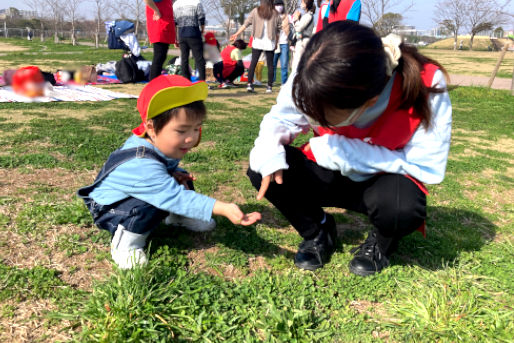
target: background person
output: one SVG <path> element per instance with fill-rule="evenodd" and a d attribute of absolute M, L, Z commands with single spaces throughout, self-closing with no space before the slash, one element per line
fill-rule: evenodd
<path fill-rule="evenodd" d="M 204 33 L 205 23 L 205 15 L 203 7 L 200 0 L 176 0 L 173 5 L 173 10 L 175 22 L 178 29 L 178 38 L 181 54 L 181 72 L 184 77 L 190 79 L 191 75 L 189 67 L 189 56 L 191 50 L 195 61 L 195 67 L 198 71 L 198 80 L 205 80 L 205 63 L 202 37 Z"/>
<path fill-rule="evenodd" d="M 233 81 L 244 74 L 244 70 L 243 57 L 242 53 L 247 47 L 247 43 L 240 39 L 237 39 L 232 46 L 228 46 L 223 50 L 221 54 L 223 61 L 223 74 L 224 84 L 221 88 L 234 87 Z"/>
<path fill-rule="evenodd" d="M 223 68 L 223 64 L 220 50 L 220 46 L 213 32 L 207 32 L 204 36 L 204 52 L 207 57 L 207 61 L 211 62 L 213 66 L 212 72 L 215 79 L 221 84 L 223 83 L 222 72 Z"/>
<path fill-rule="evenodd" d="M 332 23 L 336 21 L 351 20 L 356 22 L 360 22 L 361 10 L 361 0 L 331 0 L 330 2 L 328 14 L 328 23 Z"/>
<path fill-rule="evenodd" d="M 318 13 L 318 17 L 314 33 L 316 33 L 320 31 L 325 27 L 328 25 L 328 19 L 330 6 L 329 5 L 330 1 L 328 0 L 318 0 L 317 2 L 317 6 L 319 9 Z"/>
<path fill-rule="evenodd" d="M 287 14 L 285 13 L 283 0 L 274 0 L 275 10 L 279 13 L 282 20 L 282 22 L 277 49 L 275 51 L 273 63 L 273 83 L 276 79 L 276 73 L 278 64 L 278 60 L 280 59 L 281 71 L 281 83 L 282 85 L 286 83 L 288 78 L 289 58 L 289 44 L 288 40 L 289 30 L 289 20 Z"/>
<path fill-rule="evenodd" d="M 274 8 L 272 0 L 260 0 L 260 6 L 253 9 L 248 16 L 244 23 L 235 34 L 230 37 L 230 41 L 234 41 L 247 27 L 252 26 L 252 36 L 254 37 L 252 45 L 252 58 L 248 74 L 248 79 L 247 92 L 254 92 L 253 81 L 256 66 L 262 52 L 266 53 L 266 59 L 268 67 L 268 85 L 266 90 L 267 94 L 272 92 L 273 74 L 273 68 L 272 70 L 274 51 L 277 44 L 281 26 L 281 20 L 279 15 Z"/>
<path fill-rule="evenodd" d="M 292 66 L 292 70 L 295 71 L 305 48 L 309 40 L 313 33 L 314 27 L 314 15 L 316 8 L 314 4 L 314 0 L 302 0 L 301 5 L 301 9 L 305 12 L 302 16 L 299 11 L 296 11 L 293 17 L 294 28 L 297 36 L 297 39 L 294 51 Z"/>
<path fill-rule="evenodd" d="M 150 43 L 153 43 L 153 51 L 154 53 L 149 78 L 151 80 L 162 74 L 163 65 L 166 59 L 169 45 L 176 43 L 176 35 L 172 4 L 171 0 L 144 0 L 146 5 L 146 9 L 147 31 Z"/>

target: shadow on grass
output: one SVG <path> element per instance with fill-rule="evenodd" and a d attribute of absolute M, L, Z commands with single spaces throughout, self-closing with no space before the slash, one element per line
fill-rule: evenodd
<path fill-rule="evenodd" d="M 416 265 L 433 270 L 444 268 L 448 264 L 456 262 L 462 252 L 480 250 L 484 245 L 493 240 L 496 234 L 496 226 L 482 215 L 467 210 L 436 206 L 428 208 L 427 229 L 427 235 L 425 239 L 418 231 L 402 239 L 397 250 L 391 257 L 391 265 Z M 207 249 L 215 246 L 219 243 L 228 248 L 250 255 L 256 255 L 273 258 L 280 254 L 292 259 L 294 254 L 290 251 L 274 243 L 274 235 L 284 235 L 280 230 L 289 227 L 289 222 L 264 204 L 248 204 L 241 207 L 243 211 L 248 212 L 258 211 L 265 214 L 262 223 L 272 228 L 266 232 L 258 231 L 254 225 L 248 227 L 236 226 L 224 218 L 217 217 L 218 226 L 214 231 L 205 233 L 196 233 L 181 229 L 162 226 L 152 233 L 152 250 L 156 250 L 163 245 L 167 245 L 183 250 Z M 353 245 L 357 245 L 363 242 L 371 225 L 364 216 L 353 216 L 351 212 L 347 215 L 335 214 L 339 232 L 339 240 L 337 251 L 347 250 Z M 342 224 L 346 217 L 351 217 L 351 223 Z M 349 225 L 355 225 L 356 229 L 347 229 Z M 341 230 L 341 225 L 347 226 Z"/>
<path fill-rule="evenodd" d="M 228 248 L 239 251 L 245 254 L 269 257 L 275 257 L 278 255 L 283 255 L 289 258 L 293 257 L 291 251 L 283 248 L 267 239 L 262 237 L 257 231 L 255 224 L 250 226 L 240 226 L 232 224 L 229 220 L 223 217 L 216 217 L 217 228 L 210 232 L 192 232 L 185 229 L 172 227 L 161 225 L 151 234 L 150 240 L 152 240 L 151 253 L 158 250 L 161 245 L 168 245 L 181 250 L 208 249 L 215 246 L 219 243 Z M 248 204 L 240 206 L 244 213 L 259 212 L 263 214 L 263 220 L 257 222 L 277 229 L 289 227 L 289 223 L 275 210 L 263 204 Z"/>
<path fill-rule="evenodd" d="M 440 206 L 428 207 L 427 230 L 427 237 L 425 238 L 418 232 L 412 234 L 401 240 L 397 251 L 391 258 L 391 263 L 401 265 L 418 265 L 425 268 L 433 270 L 444 268 L 447 264 L 451 264 L 458 261 L 461 252 L 478 251 L 485 245 L 493 240 L 496 235 L 497 226 L 478 213 L 466 210 Z"/>

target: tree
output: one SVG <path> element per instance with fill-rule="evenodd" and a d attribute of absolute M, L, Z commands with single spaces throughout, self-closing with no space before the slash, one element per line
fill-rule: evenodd
<path fill-rule="evenodd" d="M 42 43 L 44 40 L 44 29 L 45 29 L 43 17 L 45 6 L 44 2 L 43 2 L 39 0 L 24 0 L 24 3 L 34 11 L 36 12 L 38 17 L 39 17 L 40 33 L 40 39 Z"/>
<path fill-rule="evenodd" d="M 48 14 L 49 12 L 54 28 L 54 42 L 57 43 L 59 42 L 58 30 L 58 26 L 61 19 L 62 20 L 62 14 L 63 5 L 62 0 L 42 0 L 43 3 L 47 12 Z"/>
<path fill-rule="evenodd" d="M 102 14 L 106 8 L 106 4 L 105 0 L 89 0 L 93 3 L 94 3 L 95 9 L 95 30 L 94 34 L 95 42 L 95 47 L 99 49 L 99 36 L 102 25 L 103 20 L 102 19 Z"/>
<path fill-rule="evenodd" d="M 403 21 L 403 17 L 401 14 L 397 13 L 389 13 L 391 12 L 384 14 L 380 20 L 378 20 L 374 27 L 375 31 L 378 35 L 383 37 L 387 35 L 393 31 L 394 27 L 401 25 L 402 19 Z"/>
<path fill-rule="evenodd" d="M 79 7 L 82 1 L 80 0 L 66 0 L 65 4 L 66 14 L 67 16 L 70 20 L 71 24 L 71 37 L 72 45 L 76 46 L 76 36 L 75 32 L 76 27 L 76 23 Z"/>
<path fill-rule="evenodd" d="M 399 0 L 368 0 L 362 2 L 362 13 L 365 18 L 370 22 L 372 27 L 377 31 L 376 27 L 379 21 L 389 12 L 393 9 L 399 6 L 403 1 Z M 413 1 L 411 1 L 399 11 L 402 13 L 405 13 L 410 10 L 413 6 Z"/>
<path fill-rule="evenodd" d="M 254 8 L 259 5 L 259 1 L 251 0 L 227 0 L 223 1 L 225 12 L 227 15 L 231 14 L 231 17 L 235 19 L 240 25 L 244 24 L 245 18 L 248 13 Z"/>
<path fill-rule="evenodd" d="M 466 10 L 467 12 L 466 0 L 440 0 L 436 5 L 436 16 L 435 20 L 446 29 L 452 33 L 454 37 L 454 51 L 457 47 L 458 34 L 460 30 L 466 21 Z"/>
<path fill-rule="evenodd" d="M 224 26 L 227 38 L 230 34 L 232 27 L 232 20 L 236 21 L 239 25 L 243 25 L 246 15 L 255 7 L 259 5 L 259 1 L 253 0 L 205 0 L 204 3 L 205 8 L 210 17 L 214 17 L 216 21 Z"/>
<path fill-rule="evenodd" d="M 470 40 L 469 47 L 471 51 L 473 48 L 474 37 L 479 33 L 483 31 L 492 30 L 494 26 L 503 23 L 503 16 L 500 11 L 511 1 L 507 1 L 503 4 L 501 4 L 495 0 L 468 0 L 467 7 L 468 27 L 470 31 Z"/>
<path fill-rule="evenodd" d="M 117 7 L 121 10 L 116 12 L 122 15 L 120 17 L 135 21 L 135 32 L 136 36 L 138 35 L 140 23 L 144 23 L 146 20 L 146 13 L 145 9 L 146 5 L 145 6 L 144 0 L 120 0 L 122 1 L 112 3 L 112 6 Z"/>
<path fill-rule="evenodd" d="M 503 38 L 504 34 L 504 29 L 500 26 L 501 27 L 497 27 L 494 31 L 494 37 L 499 38 Z"/>
<path fill-rule="evenodd" d="M 210 17 L 214 18 L 215 21 L 220 24 L 225 28 L 225 37 L 229 37 L 231 33 L 232 25 L 232 16 L 231 7 L 227 7 L 228 0 L 204 0 L 203 2 L 206 13 L 208 13 Z M 225 13 L 226 9 L 228 9 L 228 13 Z"/>
<path fill-rule="evenodd" d="M 297 0 L 284 0 L 286 12 L 291 15 L 293 15 L 296 10 L 297 10 L 299 5 L 299 1 Z"/>

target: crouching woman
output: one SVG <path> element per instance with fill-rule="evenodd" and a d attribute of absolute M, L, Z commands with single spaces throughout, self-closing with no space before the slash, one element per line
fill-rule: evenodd
<path fill-rule="evenodd" d="M 324 212 L 323 207 L 338 207 L 366 214 L 374 227 L 364 243 L 358 248 L 348 266 L 351 272 L 363 276 L 377 273 L 389 265 L 389 257 L 395 250 L 399 240 L 417 230 L 424 230 L 427 191 L 424 185 L 440 183 L 444 178 L 450 142 L 452 109 L 445 82 L 447 73 L 439 63 L 420 54 L 415 48 L 404 45 L 399 36 L 389 36 L 381 40 L 371 29 L 350 21 L 340 21 L 332 24 L 311 38 L 298 66 L 297 72 L 280 92 L 276 104 L 262 121 L 258 138 L 250 155 L 250 168 L 247 173 L 255 188 L 259 190 L 258 199 L 265 197 L 284 215 L 303 238 L 295 257 L 296 266 L 303 269 L 314 270 L 326 264 L 334 252 L 337 237 L 336 224 L 332 216 Z M 312 129 L 315 135 L 301 149 L 291 146 L 295 138 Z"/>

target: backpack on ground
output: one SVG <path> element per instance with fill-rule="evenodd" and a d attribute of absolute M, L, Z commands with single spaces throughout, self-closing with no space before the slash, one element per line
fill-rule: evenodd
<path fill-rule="evenodd" d="M 118 37 L 116 37 L 116 31 L 114 26 L 113 26 L 109 28 L 107 40 L 109 50 L 110 49 L 120 49 L 129 50 L 125 43 Z"/>
<path fill-rule="evenodd" d="M 144 72 L 138 68 L 135 57 L 129 55 L 123 57 L 120 61 L 116 62 L 115 69 L 115 74 L 118 79 L 123 83 L 134 83 L 139 82 L 145 80 Z"/>

